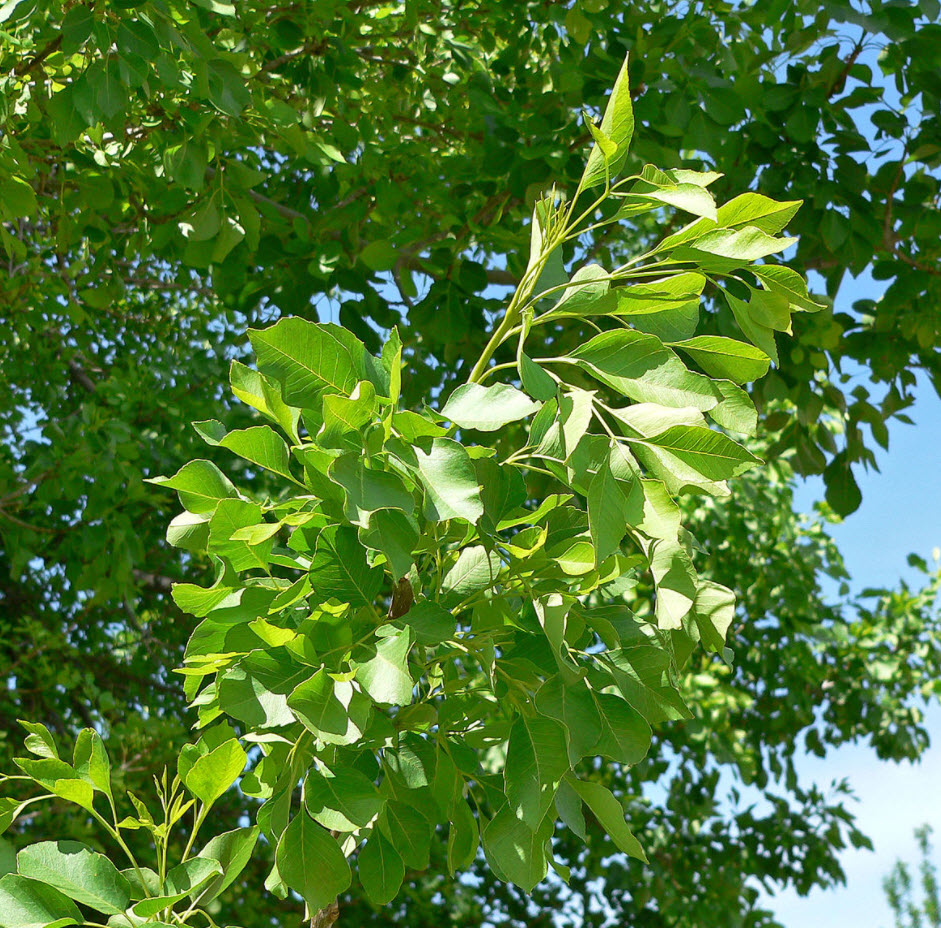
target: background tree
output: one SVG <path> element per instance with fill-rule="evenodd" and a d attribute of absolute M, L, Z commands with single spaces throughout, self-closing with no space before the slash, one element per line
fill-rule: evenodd
<path fill-rule="evenodd" d="M 916 900 L 916 886 L 909 865 L 902 861 L 898 861 L 883 882 L 885 894 L 893 913 L 895 928 L 937 928 L 941 923 L 941 900 L 937 875 L 937 867 L 932 859 L 933 851 L 930 839 L 932 829 L 926 825 L 915 830 L 919 853 L 917 888 L 922 898 Z"/>
<path fill-rule="evenodd" d="M 454 363 L 481 345 L 501 291 L 525 265 L 524 217 L 549 176 L 575 179 L 581 169 L 582 103 L 599 104 L 629 48 L 639 134 L 636 161 L 726 171 L 713 188 L 720 199 L 745 186 L 806 203 L 791 228 L 801 235 L 795 266 L 820 271 L 832 297 L 843 274 L 868 268 L 892 284 L 882 300 L 857 304 L 851 313 L 805 316 L 757 394 L 766 452 L 788 472 L 827 472 L 830 502 L 845 512 L 859 500 L 847 467 L 871 460 L 871 442 L 888 443 L 887 423 L 910 403 L 915 369 L 937 377 L 939 92 L 931 51 L 940 29 L 936 4 L 782 4 L 730 10 L 718 4 L 626 10 L 615 4 L 323 3 L 300 8 L 247 3 L 41 4 L 3 4 L 0 198 L 6 271 L 0 278 L 7 331 L 0 370 L 7 384 L 0 484 L 4 677 L 16 683 L 0 696 L 4 736 L 18 741 L 17 716 L 45 719 L 62 733 L 99 722 L 131 748 L 121 767 L 132 782 L 175 751 L 183 735 L 181 691 L 170 674 L 189 629 L 168 597 L 169 581 L 194 574 L 162 540 L 171 509 L 142 487 L 141 477 L 171 472 L 196 454 L 198 437 L 184 426 L 215 401 L 229 358 L 244 354 L 246 328 L 286 313 L 335 318 L 375 346 L 376 332 L 399 322 L 408 354 L 426 365 L 404 388 L 412 404 L 465 375 Z M 890 661 L 892 628 L 933 629 L 928 596 L 902 589 L 874 607 L 845 653 L 865 669 L 858 688 L 835 667 L 815 690 L 834 724 L 822 749 L 852 736 L 875 736 L 883 757 L 912 757 L 926 742 L 911 700 L 934 679 L 916 661 L 899 677 L 871 681 L 860 640 L 883 640 Z M 764 725 L 727 731 L 730 743 L 752 743 L 753 772 L 787 795 L 804 788 L 778 775 Z M 826 662 L 833 632 L 812 624 L 778 632 L 794 667 Z M 634 235 L 587 240 L 578 247 L 605 265 L 661 234 L 666 216 L 639 221 Z M 797 885 L 807 888 L 835 877 L 840 836 L 831 831 L 822 844 L 800 837 L 809 850 Z M 889 387 L 882 401 L 843 385 L 841 364 L 860 364 Z M 788 830 L 773 816 L 745 842 L 724 826 L 739 855 L 779 843 Z M 779 617 L 762 601 L 749 604 L 738 652 L 759 647 L 757 615 L 778 629 Z M 780 722 L 781 744 L 815 731 L 806 713 Z M 876 157 L 858 123 L 864 113 L 888 156 Z M 706 854 L 711 838 L 685 826 L 673 831 Z M 714 807 L 717 787 L 706 774 L 689 773 Z M 741 912 L 751 904 L 739 879 L 727 875 Z M 748 681 L 752 700 L 765 693 L 760 664 Z M 717 298 L 707 324 L 719 327 L 728 311 Z M 885 711 L 899 720 L 889 737 L 876 724 Z M 796 879 L 794 870 L 773 870 L 770 880 Z M 795 672 L 788 695 L 808 692 Z M 697 897 L 692 876 L 676 895 Z M 232 428 L 245 413 L 236 407 L 224 417 Z M 496 891 L 490 907 L 510 906 Z"/>

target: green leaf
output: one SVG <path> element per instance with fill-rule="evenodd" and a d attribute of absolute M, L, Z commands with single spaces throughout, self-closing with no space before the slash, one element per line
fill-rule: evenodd
<path fill-rule="evenodd" d="M 470 866 L 476 857 L 480 839 L 478 823 L 466 801 L 460 799 L 452 804 L 447 849 L 448 870 L 453 877 L 457 871 Z"/>
<path fill-rule="evenodd" d="M 761 350 L 739 341 L 718 336 L 699 336 L 673 345 L 694 359 L 706 373 L 714 377 L 730 380 L 737 384 L 747 383 L 758 379 L 766 374 L 770 366 L 770 358 Z"/>
<path fill-rule="evenodd" d="M 494 552 L 488 552 L 482 545 L 467 547 L 461 550 L 457 560 L 444 576 L 441 585 L 441 593 L 450 594 L 455 598 L 462 599 L 471 594 L 492 587 L 503 568 L 500 556 Z"/>
<path fill-rule="evenodd" d="M 247 76 L 243 76 L 232 64 L 221 58 L 208 61 L 209 98 L 213 105 L 223 113 L 237 118 L 251 102 Z"/>
<path fill-rule="evenodd" d="M 254 408 L 275 422 L 291 439 L 295 444 L 300 444 L 298 429 L 300 409 L 289 406 L 283 401 L 279 387 L 258 371 L 249 368 L 234 359 L 230 367 L 230 384 L 233 394 L 241 401 Z"/>
<path fill-rule="evenodd" d="M 606 462 L 599 467 L 588 488 L 587 503 L 589 523 L 594 550 L 596 566 L 613 554 L 620 550 L 620 544 L 629 527 L 635 520 L 639 521 L 640 513 L 632 513 L 625 497 L 609 466 Z"/>
<path fill-rule="evenodd" d="M 731 229 L 739 229 L 746 226 L 751 226 L 771 235 L 780 233 L 802 205 L 803 201 L 787 201 L 779 202 L 754 192 L 749 192 L 737 196 L 720 207 L 715 218 L 720 227 Z"/>
<path fill-rule="evenodd" d="M 211 882 L 224 876 L 222 865 L 218 860 L 196 856 L 187 860 L 170 870 L 165 880 L 162 895 L 142 900 L 133 906 L 132 911 L 135 915 L 145 918 L 149 918 L 189 896 L 197 893 Z"/>
<path fill-rule="evenodd" d="M 710 417 L 720 426 L 724 429 L 748 436 L 753 436 L 757 428 L 757 412 L 748 394 L 739 387 L 729 381 L 719 380 L 714 383 L 723 396 L 723 400 L 709 412 Z"/>
<path fill-rule="evenodd" d="M 656 446 L 659 452 L 659 460 L 669 468 L 676 461 L 712 481 L 721 481 L 738 475 L 760 463 L 760 459 L 722 433 L 703 426 L 675 425 L 648 439 L 627 439 L 633 445 Z M 677 477 L 681 479 L 684 472 L 676 468 Z"/>
<path fill-rule="evenodd" d="M 381 509 L 370 514 L 367 528 L 359 532 L 360 541 L 366 546 L 383 554 L 386 558 L 394 577 L 399 578 L 404 577 L 415 562 L 414 551 L 418 544 L 420 535 L 414 520 L 398 509 Z"/>
<path fill-rule="evenodd" d="M 230 739 L 196 760 L 183 778 L 184 783 L 191 792 L 207 806 L 211 805 L 234 784 L 243 770 L 247 761 L 247 756 L 237 739 Z"/>
<path fill-rule="evenodd" d="M 207 884 L 192 895 L 193 902 L 200 906 L 204 906 L 220 895 L 235 881 L 250 859 L 260 830 L 257 826 L 238 828 L 215 836 L 197 853 L 197 858 L 210 860 L 218 863 L 222 869 L 221 873 L 214 876 Z"/>
<path fill-rule="evenodd" d="M 428 868 L 431 842 L 431 826 L 425 817 L 413 806 L 402 801 L 390 800 L 386 804 L 379 818 L 379 827 L 399 854 L 406 865 L 417 870 L 424 870 Z"/>
<path fill-rule="evenodd" d="M 693 262 L 708 272 L 725 273 L 748 265 L 761 258 L 781 252 L 798 241 L 794 238 L 775 238 L 755 227 L 747 226 L 737 231 L 715 230 L 696 238 L 694 244 L 677 246 L 672 252 L 673 260 Z"/>
<path fill-rule="evenodd" d="M 426 452 L 420 447 L 416 447 L 417 468 L 426 491 L 425 502 L 426 517 L 437 522 L 455 518 L 461 518 L 475 524 L 483 514 L 483 506 L 473 464 L 464 447 L 452 439 L 436 438 L 431 441 L 430 450 Z"/>
<path fill-rule="evenodd" d="M 63 18 L 61 27 L 62 37 L 62 50 L 64 54 L 70 55 L 80 50 L 85 43 L 91 36 L 94 23 L 94 16 L 92 10 L 82 5 L 70 9 Z"/>
<path fill-rule="evenodd" d="M 489 431 L 495 431 L 507 424 L 527 417 L 539 409 L 539 404 L 511 385 L 499 384 L 485 386 L 470 382 L 459 387 L 452 393 L 440 414 L 461 428 Z"/>
<path fill-rule="evenodd" d="M 569 768 L 567 736 L 565 728 L 555 720 L 547 717 L 518 717 L 510 731 L 504 773 L 506 796 L 511 808 L 519 818 L 535 830 L 541 823 L 551 805 L 558 782 Z"/>
<path fill-rule="evenodd" d="M 411 637 L 407 629 L 398 634 L 377 640 L 376 653 L 372 659 L 356 666 L 356 679 L 365 692 L 375 701 L 379 703 L 401 706 L 411 704 L 414 682 L 409 672 L 407 659 L 411 644 Z"/>
<path fill-rule="evenodd" d="M 823 304 L 817 303 L 809 298 L 806 282 L 800 274 L 790 268 L 784 266 L 764 264 L 755 266 L 750 269 L 762 282 L 767 289 L 785 296 L 788 300 L 792 311 L 800 310 L 810 312 L 816 312 L 825 308 Z"/>
<path fill-rule="evenodd" d="M 699 185 L 682 183 L 658 189 L 645 190 L 635 189 L 625 195 L 624 201 L 627 208 L 626 213 L 631 214 L 634 204 L 642 205 L 650 202 L 672 206 L 698 216 L 705 217 L 713 221 L 718 218 L 714 199 L 709 192 Z"/>
<path fill-rule="evenodd" d="M 312 818 L 328 830 L 350 832 L 369 824 L 381 810 L 384 802 L 373 782 L 357 769 L 350 767 L 338 767 L 329 776 L 314 770 L 310 771 L 305 781 L 304 794 L 307 811 Z"/>
<path fill-rule="evenodd" d="M 264 524 L 261 508 L 258 504 L 239 499 L 225 499 L 218 503 L 209 523 L 209 534 L 208 551 L 230 562 L 233 570 L 238 571 L 257 569 L 267 573 L 268 559 L 273 543 L 273 538 L 257 544 L 232 538 L 245 529 Z"/>
<path fill-rule="evenodd" d="M 601 721 L 601 734 L 593 748 L 595 753 L 608 757 L 621 764 L 630 765 L 638 763 L 645 757 L 651 743 L 651 730 L 649 725 L 640 714 L 616 693 L 592 693 L 598 716 Z"/>
<path fill-rule="evenodd" d="M 545 844 L 550 834 L 540 831 L 535 831 L 517 817 L 508 804 L 500 810 L 483 830 L 482 841 L 486 857 L 496 874 L 502 879 L 513 882 L 528 893 L 547 875 L 547 860 L 545 854 Z"/>
<path fill-rule="evenodd" d="M 758 347 L 777 365 L 779 362 L 773 329 L 759 322 L 754 314 L 751 304 L 735 297 L 727 291 L 723 290 L 723 295 L 740 327 L 747 338 Z"/>
<path fill-rule="evenodd" d="M 411 516 L 415 509 L 415 499 L 398 474 L 381 470 L 375 467 L 367 468 L 362 453 L 340 455 L 330 466 L 328 472 L 329 478 L 344 489 L 346 502 L 345 515 L 353 524 L 365 527 L 370 524 L 370 514 L 382 510 L 396 509 Z"/>
<path fill-rule="evenodd" d="M 36 213 L 38 206 L 35 192 L 30 184 L 22 178 L 16 176 L 0 177 L 0 216 L 9 220 L 32 217 Z"/>
<path fill-rule="evenodd" d="M 722 653 L 725 646 L 727 632 L 735 617 L 735 594 L 725 587 L 710 581 L 700 581 L 692 610 L 700 635 L 700 639 L 707 650 Z"/>
<path fill-rule="evenodd" d="M 267 329 L 250 331 L 249 336 L 257 357 L 260 371 L 281 383 L 285 402 L 302 407 L 315 407 L 322 394 L 342 394 L 348 396 L 359 381 L 367 378 L 367 353 L 362 343 L 347 330 L 332 324 L 319 324 L 295 317 L 286 317 Z"/>
<path fill-rule="evenodd" d="M 73 755 L 73 765 L 78 776 L 106 795 L 113 798 L 111 787 L 111 765 L 103 741 L 98 733 L 93 729 L 82 729 L 76 740 Z"/>
<path fill-rule="evenodd" d="M 581 187 L 585 190 L 605 182 L 605 177 L 613 178 L 620 170 L 627 156 L 634 129 L 634 120 L 628 74 L 628 59 L 626 58 L 616 79 L 600 126 L 601 133 L 616 145 L 615 153 L 606 157 L 597 143 L 591 149 L 582 178 Z"/>
<path fill-rule="evenodd" d="M 404 620 L 411 630 L 416 643 L 427 646 L 433 646 L 447 640 L 454 635 L 456 628 L 456 621 L 452 613 L 435 602 L 426 600 L 415 604 L 410 610 Z"/>
<path fill-rule="evenodd" d="M 844 517 L 851 514 L 858 509 L 862 501 L 862 497 L 847 457 L 846 452 L 839 452 L 827 466 L 823 475 L 826 487 L 825 499 L 837 515 Z"/>
<path fill-rule="evenodd" d="M 288 448 L 283 439 L 268 426 L 254 426 L 249 428 L 228 432 L 217 440 L 208 442 L 232 451 L 244 459 L 293 482 L 297 482 L 290 470 L 290 457 Z"/>
<path fill-rule="evenodd" d="M 612 839 L 619 850 L 646 863 L 647 858 L 640 844 L 632 833 L 624 817 L 624 810 L 610 790 L 598 783 L 576 779 L 573 775 L 565 781 L 571 786 L 592 812 L 599 823 Z"/>
<path fill-rule="evenodd" d="M 366 560 L 366 553 L 354 529 L 345 526 L 338 529 L 332 537 L 325 531 L 319 538 L 315 555 L 311 564 L 309 578 L 314 591 L 322 602 L 332 598 L 348 603 L 354 607 L 372 605 L 382 585 L 383 573 L 381 567 L 369 567 Z"/>
<path fill-rule="evenodd" d="M 371 706 L 368 698 L 346 681 L 336 681 L 322 668 L 308 679 L 298 684 L 287 699 L 287 704 L 301 723 L 323 741 L 329 744 L 351 744 L 360 739 L 368 723 Z"/>
<path fill-rule="evenodd" d="M 571 317 L 602 315 L 611 311 L 616 303 L 615 293 L 611 290 L 610 273 L 598 264 L 589 264 L 577 270 L 567 284 L 555 306 L 540 318 Z"/>
<path fill-rule="evenodd" d="M 324 398 L 323 413 L 323 425 L 318 433 L 317 440 L 322 447 L 342 449 L 353 448 L 361 449 L 363 442 L 361 435 L 362 430 L 375 420 L 378 407 L 375 388 L 370 381 L 360 381 L 354 388 L 350 396 L 329 395 Z"/>
<path fill-rule="evenodd" d="M 566 682 L 561 676 L 555 675 L 547 679 L 536 693 L 535 706 L 540 713 L 561 722 L 568 731 L 570 755 L 576 761 L 592 753 L 602 734 L 602 720 L 591 693 L 582 681 Z"/>
<path fill-rule="evenodd" d="M 533 398 L 539 401 L 546 401 L 552 399 L 556 394 L 557 388 L 556 381 L 544 370 L 525 354 L 521 352 L 519 362 L 519 369 L 521 381 L 524 388 Z"/>
<path fill-rule="evenodd" d="M 295 816 L 282 834 L 277 846 L 276 859 L 278 871 L 285 883 L 305 900 L 311 913 L 315 913 L 331 904 L 339 894 L 349 888 L 352 879 L 349 865 L 335 839 L 319 825 L 312 820 L 303 807 Z"/>
<path fill-rule="evenodd" d="M 157 476 L 144 481 L 177 490 L 181 505 L 192 514 L 212 513 L 221 499 L 236 499 L 239 495 L 237 490 L 215 465 L 205 460 L 196 460 L 186 464 L 172 477 Z"/>
<path fill-rule="evenodd" d="M 130 901 L 130 886 L 125 878 L 107 858 L 82 844 L 71 841 L 48 841 L 28 846 L 17 854 L 17 870 L 21 876 L 48 884 L 77 902 L 109 915 L 123 913 Z M 5 914 L 5 909 L 0 908 L 0 921 Z"/>
<path fill-rule="evenodd" d="M 289 708 L 287 695 L 296 687 L 302 677 L 308 672 L 308 668 L 293 665 L 282 648 L 280 651 L 256 651 L 225 672 L 219 685 L 218 694 L 220 708 L 232 717 L 258 728 L 272 728 L 290 724 L 295 720 Z"/>
<path fill-rule="evenodd" d="M 403 860 L 391 843 L 384 838 L 378 829 L 374 829 L 366 843 L 360 851 L 357 858 L 359 878 L 368 899 L 375 905 L 386 905 L 396 897 L 404 879 L 405 867 Z"/>
<path fill-rule="evenodd" d="M 28 733 L 24 741 L 24 747 L 31 753 L 40 758 L 58 759 L 59 755 L 53 736 L 44 724 L 19 719 L 19 723 Z"/>
<path fill-rule="evenodd" d="M 709 379 L 689 371 L 672 351 L 664 346 L 655 336 L 629 330 L 622 329 L 602 333 L 594 337 L 586 344 L 575 349 L 570 356 L 594 377 L 626 396 L 639 402 L 652 402 L 675 407 L 691 406 L 703 410 L 712 409 L 718 402 L 718 392 Z"/>
<path fill-rule="evenodd" d="M 54 887 L 18 874 L 11 873 L 0 878 L 0 927 L 5 928 L 63 928 L 67 926 L 84 924 L 84 920 L 77 906 L 65 895 Z"/>

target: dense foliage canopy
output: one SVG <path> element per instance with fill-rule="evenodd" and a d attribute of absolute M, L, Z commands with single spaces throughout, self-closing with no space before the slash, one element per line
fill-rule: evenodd
<path fill-rule="evenodd" d="M 175 668 L 193 626 L 168 597 L 171 580 L 212 581 L 207 558 L 175 552 L 162 538 L 172 510 L 141 478 L 171 473 L 206 450 L 185 423 L 215 415 L 231 430 L 258 424 L 245 405 L 219 412 L 229 360 L 246 356 L 246 330 L 288 314 L 339 321 L 375 352 L 397 324 L 410 375 L 402 387 L 403 407 L 418 408 L 466 379 L 505 303 L 496 288 L 517 286 L 527 266 L 526 218 L 549 182 L 574 190 L 590 140 L 580 109 L 601 104 L 628 49 L 637 133 L 625 174 L 651 161 L 665 168 L 725 171 L 708 186 L 721 204 L 746 188 L 804 204 L 787 228 L 801 237 L 791 266 L 818 272 L 831 299 L 844 275 L 868 269 L 890 285 L 882 299 L 797 317 L 792 339 L 771 341 L 781 364 L 751 390 L 761 418 L 751 450 L 772 463 L 770 477 L 742 477 L 733 509 L 684 500 L 685 518 L 706 551 L 696 560 L 700 575 L 742 592 L 731 670 L 708 660 L 682 685 L 697 722 L 660 728 L 642 765 L 603 767 L 602 778 L 629 807 L 634 830 L 650 833 L 648 866 L 608 859 L 614 848 L 589 831 L 589 848 L 557 846 L 557 857 L 575 867 L 568 906 L 601 924 L 613 911 L 640 924 L 697 924 L 713 913 L 756 920 L 748 875 L 806 888 L 835 878 L 849 813 L 797 780 L 791 763 L 799 738 L 814 750 L 865 736 L 885 758 L 915 757 L 926 742 L 912 698 L 928 694 L 937 675 L 932 591 L 901 590 L 854 609 L 825 605 L 817 574 L 840 571 L 838 557 L 818 529 L 800 525 L 790 510 L 789 474 L 825 472 L 832 507 L 848 513 L 859 501 L 849 466 L 872 461 L 870 442 L 888 444 L 887 423 L 904 412 L 918 367 L 937 377 L 940 101 L 931 48 L 941 30 L 935 3 L 848 4 L 656 5 L 627 9 L 608 3 L 330 3 L 277 7 L 248 3 L 37 4 L 12 0 L 0 6 L 3 84 L 0 189 L 4 339 L 0 511 L 4 676 L 13 683 L 0 699 L 7 757 L 20 738 L 15 718 L 41 719 L 63 737 L 88 724 L 106 728 L 121 777 L 135 790 L 177 752 L 189 721 Z M 400 908 L 349 917 L 437 924 L 505 914 L 532 923 L 524 897 L 485 876 L 478 887 L 442 879 L 443 859 L 424 878 L 410 872 Z M 565 266 L 619 267 L 686 221 L 671 207 L 588 233 L 564 245 Z M 533 330 L 532 355 L 562 356 L 589 339 L 592 330 L 569 324 L 538 345 L 545 328 Z M 264 876 L 248 870 L 238 911 L 245 928 L 275 917 L 259 892 Z M 727 334 L 734 308 L 708 283 L 700 332 Z M 234 468 L 223 450 L 208 452 L 237 483 L 262 498 L 274 487 L 249 465 Z M 889 388 L 879 403 L 840 377 L 861 366 Z M 754 809 L 747 794 L 727 800 L 723 769 L 771 801 Z M 65 833 L 54 808 L 27 820 L 50 837 Z M 235 827 L 240 809 L 231 792 L 213 810 Z M 666 799 L 643 798 L 640 783 L 659 776 Z M 513 362 L 513 346 L 499 350 L 497 362 Z"/>

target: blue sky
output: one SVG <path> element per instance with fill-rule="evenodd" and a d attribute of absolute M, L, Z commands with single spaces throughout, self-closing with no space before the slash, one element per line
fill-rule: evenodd
<path fill-rule="evenodd" d="M 793 892 L 781 893 L 768 903 L 787 928 L 831 928 L 844 925 L 891 928 L 893 921 L 880 884 L 896 859 L 917 860 L 914 829 L 925 822 L 931 824 L 941 845 L 941 707 L 935 705 L 925 712 L 933 744 L 918 764 L 881 763 L 866 746 L 847 746 L 821 759 L 808 755 L 798 764 L 801 772 L 822 786 L 847 776 L 858 798 L 854 808 L 860 827 L 873 840 L 875 852 L 847 850 L 841 859 L 848 880 L 845 888 L 815 892 L 802 899 Z M 941 546 L 941 483 L 938 479 L 941 444 L 941 400 L 926 377 L 920 376 L 916 392 L 916 404 L 909 414 L 915 424 L 894 423 L 890 430 L 889 451 L 876 454 L 880 470 L 856 474 L 864 499 L 858 511 L 829 529 L 844 555 L 856 591 L 866 587 L 894 587 L 902 577 L 918 588 L 922 575 L 906 563 L 908 553 L 915 552 L 931 563 L 934 548 Z M 796 508 L 808 512 L 823 495 L 822 479 L 804 480 L 796 496 Z M 866 295 L 872 296 L 870 280 L 850 281 L 838 297 L 838 304 L 848 305 Z M 872 387 L 874 395 L 881 395 L 884 388 Z"/>

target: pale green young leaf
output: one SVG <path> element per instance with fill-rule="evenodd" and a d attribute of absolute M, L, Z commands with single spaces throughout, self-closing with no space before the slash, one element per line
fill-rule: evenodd
<path fill-rule="evenodd" d="M 67 926 L 84 924 L 83 916 L 73 901 L 53 886 L 31 879 L 19 874 L 10 873 L 0 878 L 0 925 L 4 928 L 63 928 Z"/>
<path fill-rule="evenodd" d="M 628 73 L 629 62 L 626 57 L 613 86 L 600 126 L 600 132 L 617 146 L 615 152 L 606 156 L 597 142 L 591 149 L 581 181 L 581 189 L 587 190 L 594 186 L 604 183 L 606 177 L 612 178 L 618 174 L 626 159 L 634 129 L 634 119 Z"/>
<path fill-rule="evenodd" d="M 511 422 L 519 421 L 538 411 L 539 405 L 513 386 L 506 384 L 495 384 L 487 387 L 476 383 L 469 383 L 460 386 L 453 392 L 441 411 L 441 415 L 448 419 L 461 428 L 483 431 L 496 431 Z"/>
<path fill-rule="evenodd" d="M 253 569 L 258 569 L 267 573 L 268 565 L 268 557 L 273 546 L 273 539 L 256 544 L 250 544 L 245 541 L 234 540 L 233 535 L 240 530 L 253 526 L 262 524 L 264 520 L 261 508 L 258 504 L 240 499 L 220 500 L 209 522 L 209 540 L 207 549 L 210 553 L 226 559 L 237 572 Z"/>
<path fill-rule="evenodd" d="M 728 379 L 737 384 L 744 384 L 758 379 L 766 374 L 770 366 L 770 358 L 761 350 L 743 342 L 719 336 L 709 336 L 703 335 L 681 342 L 673 343 L 672 347 L 678 348 L 695 360 L 706 373 L 716 378 Z"/>
<path fill-rule="evenodd" d="M 123 913 L 130 901 L 130 885 L 108 858 L 79 843 L 71 841 L 46 841 L 23 848 L 17 855 L 17 870 L 21 876 L 47 884 L 79 903 L 109 915 Z M 0 924 L 3 920 L 4 910 L 0 909 Z"/>
<path fill-rule="evenodd" d="M 276 856 L 277 867 L 282 880 L 304 899 L 311 913 L 315 913 L 331 904 L 339 894 L 349 888 L 352 879 L 349 865 L 335 839 L 319 825 L 301 808 L 288 825 L 278 841 Z"/>

